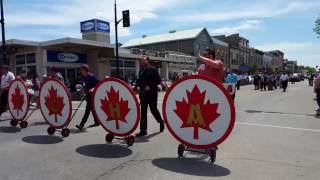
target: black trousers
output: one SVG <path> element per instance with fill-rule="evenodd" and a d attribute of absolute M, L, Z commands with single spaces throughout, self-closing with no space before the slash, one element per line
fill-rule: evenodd
<path fill-rule="evenodd" d="M 316 94 L 317 102 L 317 103 L 319 107 L 320 110 L 320 90 L 318 90 Z"/>
<path fill-rule="evenodd" d="M 281 85 L 282 83 L 283 92 L 285 92 L 287 88 L 288 84 L 288 81 L 282 81 Z"/>
<path fill-rule="evenodd" d="M 86 123 L 90 114 L 90 111 L 91 113 L 93 109 L 91 108 L 93 108 L 92 103 L 92 97 L 90 93 L 89 92 L 86 96 L 86 102 L 87 102 L 86 106 L 85 113 L 80 124 L 80 126 L 84 126 Z M 98 122 L 95 116 L 94 115 L 93 113 L 94 121 L 94 122 L 98 124 Z"/>
<path fill-rule="evenodd" d="M 263 90 L 267 91 L 266 90 L 267 83 L 265 82 L 261 82 L 261 91 Z"/>
<path fill-rule="evenodd" d="M 157 91 L 154 91 L 150 92 L 142 92 L 139 94 L 140 98 L 141 114 L 140 131 L 143 132 L 147 132 L 147 125 L 148 113 L 147 115 L 148 110 L 148 106 L 149 106 L 152 114 L 158 123 L 163 123 L 163 120 L 157 107 L 158 96 L 158 92 Z"/>
<path fill-rule="evenodd" d="M 6 111 L 8 104 L 8 94 L 9 90 L 3 90 L 1 95 L 0 106 L 0 113 L 2 113 Z"/>

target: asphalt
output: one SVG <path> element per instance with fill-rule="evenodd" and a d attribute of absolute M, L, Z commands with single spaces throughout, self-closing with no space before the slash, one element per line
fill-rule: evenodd
<path fill-rule="evenodd" d="M 157 133 L 159 128 L 153 117 L 149 115 L 149 135 L 144 138 L 137 139 L 135 144 L 128 148 L 123 141 L 118 140 L 111 144 L 106 144 L 105 139 L 106 132 L 100 127 L 88 129 L 83 132 L 78 132 L 74 127 L 82 118 L 84 105 L 79 111 L 70 125 L 71 135 L 67 138 L 63 138 L 57 132 L 55 136 L 48 136 L 46 132 L 47 126 L 38 110 L 30 117 L 28 129 L 23 129 L 10 127 L 9 113 L 2 115 L 0 122 L 0 180 L 97 180 L 114 179 L 118 180 L 181 179 L 218 179 L 255 180 L 259 179 L 282 180 L 318 180 L 320 176 L 320 146 L 318 142 L 320 138 L 320 117 L 315 116 L 316 105 L 312 88 L 308 86 L 307 82 L 301 82 L 290 86 L 285 94 L 280 90 L 263 92 L 253 90 L 252 86 L 241 87 L 237 94 L 235 105 L 237 114 L 236 124 L 231 136 L 218 148 L 216 164 L 210 164 L 206 155 L 190 153 L 181 159 L 177 159 L 177 147 L 179 143 L 166 131 L 162 134 Z M 161 107 L 163 92 L 159 99 L 159 107 Z M 88 123 L 92 124 L 92 116 Z M 78 102 L 74 102 L 74 108 Z"/>

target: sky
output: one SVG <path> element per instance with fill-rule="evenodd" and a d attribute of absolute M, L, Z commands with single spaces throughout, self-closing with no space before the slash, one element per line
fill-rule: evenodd
<path fill-rule="evenodd" d="M 320 66 L 320 40 L 313 31 L 315 19 L 320 16 L 320 0 L 225 0 L 117 0 L 118 8 L 118 15 L 121 16 L 121 11 L 129 9 L 131 13 L 131 28 L 123 28 L 120 24 L 119 35 L 119 40 L 122 44 L 133 38 L 138 38 L 144 35 L 150 35 L 167 33 L 171 30 L 182 30 L 202 27 L 206 27 L 211 35 L 217 35 L 238 33 L 242 36 L 250 40 L 250 46 L 265 51 L 278 49 L 283 51 L 289 60 L 298 60 L 298 65 Z M 114 23 L 114 0 L 30 0 L 26 1 L 20 0 L 4 0 L 6 29 L 6 39 L 19 39 L 37 41 L 43 41 L 66 37 L 81 38 L 80 27 L 80 22 L 86 20 L 96 18 Z M 114 32 L 114 26 L 111 26 L 111 36 L 113 42 Z"/>

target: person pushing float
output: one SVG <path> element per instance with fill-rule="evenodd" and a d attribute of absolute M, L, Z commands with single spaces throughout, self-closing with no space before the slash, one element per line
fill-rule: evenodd
<path fill-rule="evenodd" d="M 224 74 L 224 64 L 219 60 L 215 60 L 214 52 L 208 50 L 203 58 L 200 54 L 199 56 L 203 63 L 199 68 L 199 75 L 188 76 L 178 79 L 169 89 L 164 98 L 163 107 L 163 115 L 167 128 L 174 138 L 181 143 L 178 147 L 178 156 L 182 157 L 185 151 L 189 151 L 201 153 L 209 154 L 211 163 L 215 162 L 218 145 L 222 143 L 230 135 L 235 123 L 235 109 L 233 101 L 228 91 L 227 91 L 222 83 Z"/>

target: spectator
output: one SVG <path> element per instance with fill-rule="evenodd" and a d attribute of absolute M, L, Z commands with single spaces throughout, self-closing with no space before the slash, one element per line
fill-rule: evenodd
<path fill-rule="evenodd" d="M 316 98 L 318 106 L 319 107 L 317 111 L 317 115 L 320 115 L 320 75 L 319 73 L 315 80 L 314 87 L 314 91 L 316 94 Z"/>
<path fill-rule="evenodd" d="M 1 93 L 0 104 L 0 115 L 1 117 L 2 113 L 6 111 L 8 103 L 8 94 L 11 83 L 15 80 L 15 77 L 13 73 L 9 71 L 9 70 L 8 66 L 5 65 L 1 67 L 1 72 L 2 70 L 3 74 L 1 78 L 1 90 L 0 95 Z"/>
<path fill-rule="evenodd" d="M 229 83 L 236 84 L 238 80 L 238 77 L 233 71 L 229 71 L 231 72 L 227 75 L 226 79 L 226 83 Z M 233 100 L 234 100 L 236 95 L 236 90 L 232 96 Z"/>

